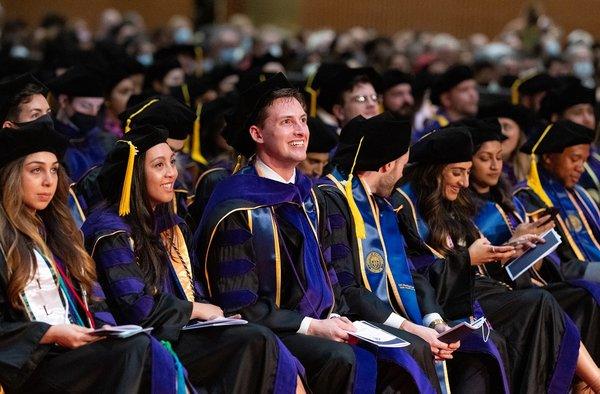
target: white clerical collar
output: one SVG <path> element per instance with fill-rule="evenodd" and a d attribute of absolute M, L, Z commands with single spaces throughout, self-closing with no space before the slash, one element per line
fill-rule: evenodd
<path fill-rule="evenodd" d="M 264 177 L 271 180 L 283 183 L 290 183 L 294 184 L 296 176 L 296 169 L 294 168 L 293 174 L 289 180 L 286 180 L 262 161 L 257 155 L 255 161 L 255 166 L 258 170 L 259 176 Z"/>

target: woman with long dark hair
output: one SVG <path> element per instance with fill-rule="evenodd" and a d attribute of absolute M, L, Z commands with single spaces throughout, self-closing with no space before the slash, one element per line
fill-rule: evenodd
<path fill-rule="evenodd" d="M 488 127 L 471 128 L 471 133 L 475 146 L 468 195 L 472 200 L 475 211 L 474 222 L 483 235 L 495 244 L 506 243 L 512 236 L 526 234 L 542 234 L 555 226 L 549 215 L 542 216 L 538 221 L 530 221 L 518 199 L 512 196 L 511 191 L 502 174 L 502 135 L 498 126 L 491 123 Z M 598 295 L 600 291 L 598 284 L 582 280 L 566 281 L 560 271 L 561 260 L 556 253 L 552 253 L 549 257 L 541 261 L 514 281 L 510 279 L 502 265 L 497 263 L 487 264 L 481 267 L 488 276 L 514 289 L 540 287 L 550 292 L 575 323 L 580 331 L 582 341 L 597 364 L 600 360 L 600 314 L 598 310 Z"/>
<path fill-rule="evenodd" d="M 111 392 L 118 393 L 149 392 L 175 392 L 176 380 L 167 381 L 168 374 L 149 372 L 155 369 L 162 371 L 174 367 L 173 360 L 168 351 L 147 335 L 140 334 L 127 339 L 102 339 L 94 334 L 94 329 L 115 322 L 103 302 L 97 284 L 94 263 L 84 248 L 82 237 L 71 216 L 67 205 L 68 181 L 65 170 L 59 162 L 67 146 L 66 140 L 49 125 L 37 122 L 17 129 L 3 129 L 0 133 L 0 216 L 0 385 L 8 392 L 61 392 Z M 151 360 L 156 361 L 151 369 Z"/>
<path fill-rule="evenodd" d="M 96 262 L 99 281 L 107 295 L 107 301 L 119 323 L 154 327 L 153 336 L 168 342 L 188 371 L 191 383 L 212 392 L 291 392 L 304 390 L 299 378 L 297 362 L 271 331 L 263 327 L 249 324 L 235 327 L 216 327 L 188 330 L 183 329 L 192 320 L 207 320 L 224 315 L 220 307 L 205 302 L 200 284 L 195 280 L 187 245 L 187 230 L 184 222 L 173 213 L 174 183 L 177 177 L 174 153 L 167 143 L 167 130 L 147 125 L 135 128 L 119 141 L 108 157 L 98 178 L 107 203 L 92 212 L 82 227 L 87 247 Z"/>
<path fill-rule="evenodd" d="M 548 291 L 533 288 L 514 290 L 488 276 L 483 268 L 487 264 L 497 261 L 504 263 L 521 252 L 513 246 L 496 246 L 481 235 L 471 220 L 471 207 L 463 189 L 468 188 L 473 146 L 469 131 L 463 126 L 436 131 L 426 136 L 413 146 L 410 161 L 414 164 L 406 171 L 403 183 L 396 191 L 394 202 L 403 225 L 420 237 L 420 242 L 410 246 L 412 254 L 435 255 L 438 259 L 422 260 L 421 270 L 426 273 L 436 289 L 438 296 L 448 315 L 458 319 L 468 316 L 485 316 L 495 330 L 506 339 L 511 367 L 512 389 L 516 392 L 568 392 L 574 373 L 596 392 L 600 389 L 600 371 L 581 343 L 577 328 Z M 536 236 L 526 235 L 518 238 L 510 238 L 510 242 L 530 245 Z"/>

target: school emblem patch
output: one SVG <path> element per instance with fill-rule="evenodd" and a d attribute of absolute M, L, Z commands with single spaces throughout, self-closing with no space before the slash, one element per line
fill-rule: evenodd
<path fill-rule="evenodd" d="M 377 252 L 370 252 L 367 256 L 366 260 L 366 264 L 367 268 L 370 272 L 377 273 L 379 273 L 383 271 L 384 267 L 384 260 L 382 255 Z"/>
<path fill-rule="evenodd" d="M 582 230 L 583 226 L 583 225 L 579 217 L 573 214 L 569 214 L 567 218 L 568 225 L 571 230 L 575 232 L 578 232 Z"/>

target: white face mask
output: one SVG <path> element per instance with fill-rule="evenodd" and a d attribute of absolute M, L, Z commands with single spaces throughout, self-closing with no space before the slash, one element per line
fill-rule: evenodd
<path fill-rule="evenodd" d="M 594 73 L 594 64 L 590 61 L 579 61 L 574 63 L 572 67 L 574 75 L 581 79 L 587 79 L 593 77 Z"/>

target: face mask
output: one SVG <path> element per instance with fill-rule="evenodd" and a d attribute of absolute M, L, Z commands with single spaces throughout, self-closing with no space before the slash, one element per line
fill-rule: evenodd
<path fill-rule="evenodd" d="M 84 132 L 88 131 L 95 127 L 97 123 L 97 117 L 95 116 L 87 115 L 76 111 L 74 115 L 70 119 L 73 124 L 81 131 Z"/>
<path fill-rule="evenodd" d="M 173 38 L 175 43 L 178 44 L 185 44 L 191 42 L 193 35 L 192 31 L 188 28 L 182 27 L 183 28 L 178 28 L 175 32 Z"/>
<path fill-rule="evenodd" d="M 573 64 L 573 72 L 578 78 L 582 79 L 586 79 L 592 77 L 594 73 L 594 67 L 592 63 L 593 62 L 584 61 L 582 62 L 577 62 Z"/>
<path fill-rule="evenodd" d="M 42 116 L 41 116 L 36 119 L 30 121 L 24 122 L 13 122 L 16 126 L 21 127 L 23 127 L 35 124 L 43 124 L 51 127 L 55 126 L 52 118 L 50 114 L 46 114 Z"/>
<path fill-rule="evenodd" d="M 276 45 L 271 45 L 269 48 L 269 54 L 277 58 L 281 57 L 283 53 L 281 46 L 274 44 Z"/>
<path fill-rule="evenodd" d="M 556 56 L 560 55 L 561 51 L 561 48 L 560 43 L 554 40 L 548 40 L 543 43 L 544 48 L 547 55 L 552 56 Z"/>
<path fill-rule="evenodd" d="M 244 57 L 244 53 L 242 48 L 222 48 L 219 53 L 219 58 L 221 63 L 228 64 L 235 64 Z"/>
<path fill-rule="evenodd" d="M 136 59 L 138 62 L 144 66 L 148 67 L 152 65 L 153 63 L 153 58 L 152 54 L 148 53 L 144 53 L 137 56 Z"/>

